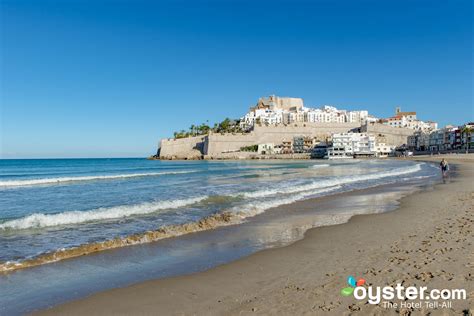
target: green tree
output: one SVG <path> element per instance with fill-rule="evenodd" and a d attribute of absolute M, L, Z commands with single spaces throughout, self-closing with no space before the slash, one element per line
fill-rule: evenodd
<path fill-rule="evenodd" d="M 469 126 L 465 126 L 462 130 L 462 134 L 463 138 L 465 141 L 465 145 L 466 153 L 468 153 L 470 148 L 471 136 L 472 131 L 470 127 Z"/>
<path fill-rule="evenodd" d="M 228 118 L 225 118 L 219 125 L 219 132 L 228 132 L 231 125 L 230 122 L 232 121 Z"/>
<path fill-rule="evenodd" d="M 197 127 L 199 135 L 205 135 L 209 133 L 210 127 L 206 124 L 202 123 L 204 124 L 201 124 L 201 125 Z"/>

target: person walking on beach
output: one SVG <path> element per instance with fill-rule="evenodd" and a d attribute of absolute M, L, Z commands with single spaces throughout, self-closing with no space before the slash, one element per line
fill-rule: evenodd
<path fill-rule="evenodd" d="M 440 163 L 440 170 L 441 168 L 443 178 L 447 176 L 447 171 L 448 173 L 449 167 L 448 162 L 443 158 Z"/>

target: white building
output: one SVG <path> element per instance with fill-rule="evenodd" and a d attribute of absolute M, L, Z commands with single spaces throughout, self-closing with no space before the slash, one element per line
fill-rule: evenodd
<path fill-rule="evenodd" d="M 367 110 L 355 111 L 340 110 L 333 106 L 325 105 L 319 108 L 309 108 L 304 106 L 303 99 L 297 98 L 272 96 L 260 98 L 255 106 L 250 108 L 250 110 L 245 116 L 241 118 L 240 127 L 244 130 L 251 130 L 256 124 L 267 125 L 273 125 L 301 123 L 359 123 L 362 125 L 366 123 L 374 123 L 380 120 L 368 114 Z M 437 129 L 437 124 L 433 122 L 424 122 L 417 119 L 416 112 L 402 112 L 398 106 L 394 116 L 381 121 L 385 124 L 393 127 L 404 128 L 409 128 L 418 131 L 430 131 Z"/>
<path fill-rule="evenodd" d="M 425 122 L 417 119 L 417 115 L 416 112 L 402 112 L 399 106 L 396 109 L 395 116 L 383 120 L 383 123 L 392 127 L 403 128 L 407 128 L 412 129 L 418 131 L 429 131 L 437 129 L 437 123 L 429 121 Z"/>
<path fill-rule="evenodd" d="M 368 116 L 368 111 L 363 110 L 361 111 L 348 111 L 346 114 L 347 122 L 352 122 L 350 123 L 357 122 L 364 123 L 367 121 L 369 114 Z"/>
<path fill-rule="evenodd" d="M 338 133 L 332 135 L 332 146 L 328 150 L 328 158 L 350 158 L 356 156 L 375 156 L 376 154 L 375 136 L 365 133 Z"/>
<path fill-rule="evenodd" d="M 257 153 L 263 155 L 273 154 L 275 153 L 274 150 L 275 147 L 273 143 L 269 143 L 265 144 L 259 144 L 258 146 Z"/>
<path fill-rule="evenodd" d="M 395 148 L 396 147 L 392 145 L 388 145 L 384 143 L 376 143 L 375 148 L 376 156 L 381 157 L 387 157 L 392 153 L 394 152 Z"/>
<path fill-rule="evenodd" d="M 303 100 L 299 98 L 283 98 L 276 96 L 270 96 L 266 98 L 260 98 L 256 106 L 250 108 L 250 110 L 241 120 L 240 127 L 247 131 L 257 124 L 274 125 L 300 123 L 334 123 L 357 122 L 363 124 L 367 121 L 369 116 L 367 111 L 352 111 L 340 110 L 333 106 L 325 105 L 320 108 L 310 108 L 304 107 Z"/>
<path fill-rule="evenodd" d="M 380 119 L 375 117 L 371 115 L 369 115 L 365 118 L 365 122 L 368 123 L 375 123 L 379 121 Z"/>

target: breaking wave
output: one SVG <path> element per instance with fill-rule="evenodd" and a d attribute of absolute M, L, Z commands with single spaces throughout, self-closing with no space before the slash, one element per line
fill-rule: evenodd
<path fill-rule="evenodd" d="M 165 226 L 156 230 L 146 232 L 132 235 L 125 237 L 119 237 L 109 240 L 84 244 L 77 247 L 61 249 L 56 251 L 42 254 L 32 258 L 19 261 L 14 261 L 0 262 L 0 272 L 8 272 L 16 270 L 40 265 L 85 255 L 105 250 L 134 245 L 148 243 L 171 237 L 177 237 L 189 233 L 202 231 L 212 229 L 219 226 L 237 224 L 241 222 L 241 217 L 237 214 L 233 214 L 229 212 L 214 214 L 201 219 L 197 221 L 178 225 Z"/>
<path fill-rule="evenodd" d="M 0 181 L 0 187 L 12 187 L 25 186 L 44 185 L 48 185 L 69 182 L 91 181 L 100 180 L 109 180 L 127 178 L 157 176 L 177 174 L 183 174 L 195 172 L 196 171 L 173 171 L 171 172 L 142 173 L 129 174 L 107 175 L 88 176 L 76 177 L 69 177 L 47 178 L 36 179 L 20 180 L 12 180 Z"/>
<path fill-rule="evenodd" d="M 284 198 L 279 198 L 267 201 L 259 201 L 251 202 L 241 207 L 233 209 L 243 217 L 251 217 L 259 214 L 269 209 L 284 205 L 290 204 L 295 202 L 301 200 L 319 195 L 323 193 L 334 192 L 342 188 L 339 184 L 334 186 L 318 190 L 314 190 L 304 191 L 298 194 L 292 195 L 288 197 Z"/>
<path fill-rule="evenodd" d="M 19 261 L 0 262 L 0 272 L 7 272 L 89 254 L 100 251 L 133 245 L 148 243 L 171 237 L 176 237 L 190 233 L 213 229 L 217 227 L 242 223 L 244 219 L 260 214 L 269 209 L 317 196 L 339 192 L 344 184 L 404 175 L 416 172 L 421 170 L 421 163 L 413 166 L 368 174 L 339 177 L 297 186 L 290 186 L 244 193 L 237 196 L 204 196 L 180 200 L 151 202 L 134 205 L 100 208 L 88 211 L 70 211 L 57 214 L 35 214 L 22 218 L 5 222 L 0 225 L 0 229 L 22 229 L 46 227 L 59 225 L 76 224 L 98 220 L 114 219 L 137 215 L 148 214 L 161 210 L 178 208 L 197 203 L 217 203 L 239 198 L 251 198 L 243 204 L 233 207 L 202 218 L 198 220 L 177 225 L 169 225 L 153 230 L 124 237 L 117 237 L 112 239 L 84 244 L 76 247 L 61 249 L 39 255 L 35 257 Z M 342 220 L 346 220 L 351 217 L 348 216 Z"/>
<path fill-rule="evenodd" d="M 188 199 L 150 202 L 134 205 L 125 205 L 107 208 L 100 208 L 88 211 L 69 211 L 56 214 L 45 214 L 41 213 L 33 214 L 23 218 L 8 221 L 0 224 L 0 230 L 13 229 L 23 229 L 40 228 L 63 225 L 79 224 L 93 221 L 124 218 L 135 215 L 141 215 L 153 213 L 160 210 L 170 209 L 174 209 L 197 203 L 206 200 L 211 201 L 214 197 L 202 196 Z M 244 205 L 236 206 L 246 213 L 257 214 L 266 210 L 280 205 L 287 204 L 303 199 L 308 196 L 333 191 L 340 188 L 344 184 L 403 175 L 419 171 L 422 165 L 418 164 L 413 166 L 405 168 L 399 168 L 382 172 L 363 175 L 346 176 L 314 182 L 309 184 L 281 187 L 251 192 L 240 193 L 235 196 L 225 197 L 228 198 L 236 198 L 240 196 L 252 199 L 271 197 L 277 195 L 286 194 L 284 195 L 293 194 L 294 195 L 273 200 L 259 201 L 250 201 Z"/>
<path fill-rule="evenodd" d="M 245 218 L 252 217 L 268 209 L 282 205 L 289 204 L 302 199 L 306 197 L 337 190 L 340 186 L 323 189 L 316 192 L 305 192 L 285 199 L 281 199 L 253 204 L 249 204 L 245 206 L 207 216 L 199 220 L 182 224 L 164 226 L 159 229 L 103 241 L 84 244 L 77 247 L 59 249 L 55 251 L 39 255 L 33 258 L 17 261 L 0 262 L 0 272 L 10 272 L 15 270 L 22 269 L 85 255 L 105 250 L 128 246 L 148 243 L 167 238 L 176 237 L 190 233 L 198 232 L 212 229 L 223 226 L 233 225 L 241 223 Z M 201 198 L 196 198 L 193 203 L 207 199 L 203 197 Z"/>
<path fill-rule="evenodd" d="M 141 215 L 153 213 L 160 210 L 170 209 L 174 209 L 200 202 L 208 198 L 207 196 L 178 200 L 161 201 L 153 202 L 149 202 L 133 205 L 124 205 L 107 208 L 100 208 L 88 211 L 70 211 L 54 214 L 46 214 L 40 213 L 32 214 L 23 218 L 8 221 L 0 224 L 0 230 L 13 229 L 23 229 L 40 228 L 63 225 L 78 224 L 92 221 L 123 218 L 135 215 Z"/>
<path fill-rule="evenodd" d="M 392 170 L 381 172 L 368 174 L 349 176 L 343 176 L 325 180 L 321 180 L 313 183 L 296 186 L 288 186 L 262 190 L 254 192 L 250 192 L 244 193 L 244 196 L 250 198 L 266 197 L 278 194 L 287 194 L 318 189 L 333 186 L 363 181 L 374 180 L 417 172 L 421 170 L 421 164 L 416 164 L 416 165 L 404 168 L 397 168 Z"/>

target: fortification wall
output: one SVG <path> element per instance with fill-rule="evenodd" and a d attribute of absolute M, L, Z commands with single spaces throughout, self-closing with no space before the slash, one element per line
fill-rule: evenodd
<path fill-rule="evenodd" d="M 258 139 L 254 132 L 246 134 L 217 134 L 211 133 L 208 137 L 204 147 L 204 154 L 211 157 L 220 153 L 233 152 L 240 150 L 239 148 L 253 145 L 258 144 Z"/>
<path fill-rule="evenodd" d="M 292 140 L 294 136 L 326 137 L 331 135 L 331 133 L 343 133 L 360 128 L 360 123 L 294 123 L 286 126 L 255 126 L 254 132 L 259 139 L 266 140 L 268 139 L 271 142 L 277 143 L 283 140 Z"/>
<path fill-rule="evenodd" d="M 192 159 L 201 158 L 206 140 L 207 136 L 198 136 L 196 137 L 192 137 L 177 139 L 162 139 L 160 143 L 160 159 Z"/>
<path fill-rule="evenodd" d="M 212 133 L 207 136 L 192 137 L 180 139 L 165 139 L 161 140 L 160 158 L 165 159 L 194 159 L 203 157 L 210 158 L 223 157 L 237 152 L 243 147 L 265 143 L 281 144 L 285 140 L 290 141 L 296 136 L 306 136 L 315 137 L 324 140 L 333 133 L 343 133 L 351 131 L 357 132 L 358 131 L 372 133 L 377 137 L 379 141 L 384 142 L 390 145 L 399 145 L 406 144 L 408 136 L 413 134 L 414 130 L 403 128 L 396 128 L 381 124 L 372 124 L 361 126 L 357 123 L 298 123 L 285 126 L 256 126 L 252 132 L 244 134 L 224 134 Z"/>
<path fill-rule="evenodd" d="M 360 124 L 356 123 L 298 123 L 286 126 L 256 126 L 252 132 L 247 134 L 210 134 L 204 148 L 204 154 L 209 157 L 213 157 L 222 153 L 238 151 L 242 147 L 266 143 L 280 144 L 285 140 L 290 141 L 296 136 L 308 136 L 321 138 L 323 140 L 332 133 L 341 133 L 360 128 Z"/>
<path fill-rule="evenodd" d="M 413 135 L 415 131 L 413 129 L 392 127 L 387 125 L 376 123 L 371 123 L 361 127 L 361 132 L 365 132 L 373 134 L 378 138 L 383 140 L 386 144 L 398 146 L 405 144 L 407 144 L 407 137 Z"/>

